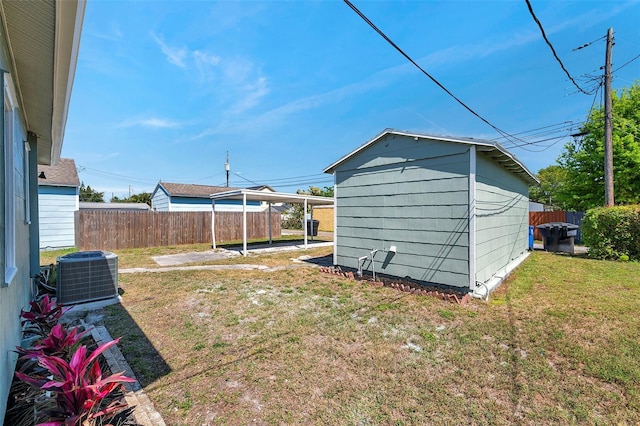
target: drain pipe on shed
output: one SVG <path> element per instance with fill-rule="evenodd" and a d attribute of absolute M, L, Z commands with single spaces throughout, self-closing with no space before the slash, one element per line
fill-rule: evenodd
<path fill-rule="evenodd" d="M 375 263 L 374 257 L 376 253 L 380 251 L 382 252 L 393 253 L 395 254 L 397 252 L 397 248 L 395 245 L 391 245 L 388 250 L 384 248 L 382 249 L 373 249 L 370 253 L 372 272 L 374 282 L 376 280 Z M 364 262 L 369 256 L 364 256 L 359 258 L 358 263 L 359 268 L 358 273 L 361 278 L 362 275 L 362 266 Z"/>
<path fill-rule="evenodd" d="M 357 273 L 358 277 L 362 277 L 363 275 L 363 267 L 364 263 L 368 258 L 368 256 L 363 256 L 358 258 L 358 264 Z"/>

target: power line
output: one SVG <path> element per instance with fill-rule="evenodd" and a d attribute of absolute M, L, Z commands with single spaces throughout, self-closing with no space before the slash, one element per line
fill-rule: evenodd
<path fill-rule="evenodd" d="M 498 132 L 499 134 L 508 139 L 513 138 L 517 140 L 519 139 L 497 127 L 475 111 L 456 96 L 442 84 L 418 64 L 395 43 L 354 5 L 348 0 L 343 0 L 351 9 L 373 29 L 386 41 L 418 69 L 433 82 L 469 112 Z"/>
<path fill-rule="evenodd" d="M 553 133 L 564 130 L 567 126 L 572 127 L 576 123 L 572 121 L 564 121 L 564 122 L 553 124 L 532 129 L 519 132 L 512 134 L 524 138 L 542 135 Z M 504 139 L 504 137 L 499 137 L 495 140 Z M 542 130 L 542 132 L 538 132 Z"/>
<path fill-rule="evenodd" d="M 283 186 L 297 186 L 305 184 L 327 184 L 333 182 L 333 177 L 323 173 L 319 174 L 300 175 L 296 176 L 286 177 L 271 179 L 258 179 L 252 180 L 235 173 L 233 175 L 243 180 L 256 185 Z M 106 171 L 91 168 L 80 165 L 77 168 L 79 173 L 85 173 L 110 179 L 115 181 L 140 184 L 157 183 L 157 179 L 144 178 L 128 176 Z M 205 179 L 205 177 L 196 179 L 177 179 L 177 181 L 184 182 L 192 182 Z M 222 172 L 208 177 L 214 177 L 224 173 Z M 176 181 L 176 179 L 169 179 L 169 181 Z M 261 181 L 264 183 L 257 183 Z M 223 184 L 218 186 L 225 186 Z"/>
<path fill-rule="evenodd" d="M 640 54 L 639 54 L 619 67 L 612 71 L 612 73 L 614 73 L 618 71 L 631 63 L 639 58 L 640 58 Z"/>
<path fill-rule="evenodd" d="M 606 38 L 606 35 L 601 37 L 593 41 L 587 43 L 583 45 L 576 48 L 572 49 L 572 51 L 577 51 L 585 48 L 591 45 L 596 42 L 597 42 Z"/>
<path fill-rule="evenodd" d="M 551 50 L 556 60 L 559 64 L 562 69 L 576 88 L 581 92 L 587 95 L 593 94 L 587 92 L 579 86 L 564 65 L 557 54 L 553 46 L 547 37 L 543 27 L 541 23 L 535 14 L 529 0 L 525 0 L 529 11 L 534 20 L 538 26 L 541 32 L 543 38 Z"/>

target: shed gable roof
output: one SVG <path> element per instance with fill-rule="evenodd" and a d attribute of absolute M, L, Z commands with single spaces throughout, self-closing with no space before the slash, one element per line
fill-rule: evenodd
<path fill-rule="evenodd" d="M 38 165 L 38 186 L 62 186 L 79 187 L 80 183 L 74 160 L 61 158 L 57 165 L 55 166 Z"/>
<path fill-rule="evenodd" d="M 526 168 L 517 158 L 498 143 L 490 140 L 458 137 L 443 136 L 397 130 L 393 129 L 386 129 L 375 137 L 338 160 L 324 169 L 324 173 L 332 173 L 341 165 L 358 155 L 369 147 L 388 135 L 394 135 L 412 137 L 418 141 L 421 139 L 472 145 L 476 146 L 479 151 L 487 153 L 494 161 L 500 164 L 512 173 L 518 175 L 530 185 L 538 184 L 540 182 L 535 175 Z"/>

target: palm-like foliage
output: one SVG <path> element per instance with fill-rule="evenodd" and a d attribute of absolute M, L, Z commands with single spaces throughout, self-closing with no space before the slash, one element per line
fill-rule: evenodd
<path fill-rule="evenodd" d="M 25 326 L 25 334 L 46 336 L 59 321 L 61 316 L 72 308 L 67 308 L 60 304 L 57 304 L 56 298 L 51 298 L 47 295 L 38 300 L 30 302 L 31 307 L 30 311 L 21 310 L 22 325 Z"/>
<path fill-rule="evenodd" d="M 57 407 L 49 412 L 50 420 L 40 426 L 56 426 L 65 425 L 82 426 L 89 425 L 96 419 L 103 416 L 110 417 L 126 406 L 116 400 L 104 407 L 104 399 L 125 382 L 133 382 L 134 380 L 125 376 L 123 372 L 113 374 L 104 378 L 97 359 L 104 351 L 117 344 L 119 338 L 100 346 L 89 355 L 86 346 L 82 345 L 76 350 L 69 362 L 57 356 L 43 355 L 39 358 L 39 363 L 53 379 L 43 375 L 31 376 L 16 371 L 16 377 L 38 388 L 56 393 Z"/>

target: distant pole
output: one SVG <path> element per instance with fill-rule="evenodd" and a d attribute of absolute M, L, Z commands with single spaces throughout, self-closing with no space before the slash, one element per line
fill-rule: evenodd
<path fill-rule="evenodd" d="M 229 173 L 230 169 L 229 158 L 229 154 L 227 150 L 226 157 L 225 167 L 226 175 L 226 187 L 229 187 Z"/>
<path fill-rule="evenodd" d="M 606 52 L 604 78 L 604 95 L 605 99 L 604 108 L 604 158 L 605 202 L 605 206 L 609 207 L 614 205 L 614 187 L 613 164 L 612 124 L 612 108 L 611 85 L 612 78 L 611 71 L 611 62 L 613 42 L 613 29 L 609 28 L 607 33 Z"/>

